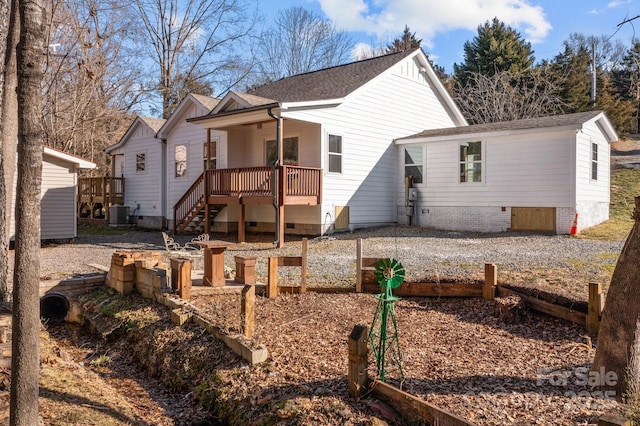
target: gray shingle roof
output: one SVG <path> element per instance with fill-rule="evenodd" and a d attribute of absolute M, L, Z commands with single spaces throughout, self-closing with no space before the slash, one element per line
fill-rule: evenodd
<path fill-rule="evenodd" d="M 212 110 L 220 101 L 219 99 L 207 96 L 191 93 L 192 96 L 197 100 L 204 106 L 210 110 Z"/>
<path fill-rule="evenodd" d="M 138 116 L 141 120 L 147 124 L 153 131 L 157 133 L 165 122 L 167 120 L 163 119 L 160 119 L 142 116 Z"/>
<path fill-rule="evenodd" d="M 343 98 L 372 79 L 414 52 L 419 48 L 414 49 L 324 69 L 288 77 L 250 90 L 248 94 L 284 102 L 299 102 Z"/>
<path fill-rule="evenodd" d="M 463 135 L 469 134 L 519 130 L 535 129 L 559 127 L 574 126 L 578 129 L 584 123 L 599 115 L 603 111 L 590 111 L 586 112 L 542 117 L 502 122 L 490 123 L 448 128 L 425 130 L 417 134 L 402 138 L 402 140 L 418 138 Z"/>
<path fill-rule="evenodd" d="M 553 127 L 575 126 L 576 128 L 581 127 L 583 123 L 590 120 L 603 112 L 601 111 L 589 111 L 585 112 L 578 112 L 573 114 L 557 115 L 553 115 L 545 117 L 527 118 L 522 120 L 506 121 L 502 121 L 495 123 L 475 124 L 470 126 L 452 127 L 448 127 L 444 129 L 437 129 L 425 130 L 416 134 L 399 139 L 410 139 L 425 138 L 443 136 L 450 136 L 465 135 L 475 133 L 484 133 L 516 130 L 539 129 Z"/>

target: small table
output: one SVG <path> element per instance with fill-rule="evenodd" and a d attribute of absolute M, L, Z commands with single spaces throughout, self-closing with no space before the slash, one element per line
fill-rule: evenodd
<path fill-rule="evenodd" d="M 208 241 L 200 241 L 193 243 L 204 248 L 204 272 L 203 283 L 204 285 L 213 287 L 225 285 L 224 264 L 224 251 L 235 243 L 219 240 L 210 240 Z"/>

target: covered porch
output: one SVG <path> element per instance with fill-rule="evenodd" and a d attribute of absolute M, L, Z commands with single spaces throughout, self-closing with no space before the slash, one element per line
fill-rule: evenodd
<path fill-rule="evenodd" d="M 174 225 L 173 234 L 184 232 L 189 227 L 204 222 L 204 233 L 211 233 L 211 218 L 215 211 L 224 206 L 238 205 L 238 242 L 244 242 L 246 233 L 246 205 L 272 205 L 276 216 L 276 230 L 278 237 L 283 238 L 285 225 L 284 216 L 284 205 L 299 205 L 312 206 L 321 204 L 322 196 L 322 170 L 318 168 L 291 166 L 281 166 L 275 167 L 253 167 L 205 170 L 173 208 Z"/>

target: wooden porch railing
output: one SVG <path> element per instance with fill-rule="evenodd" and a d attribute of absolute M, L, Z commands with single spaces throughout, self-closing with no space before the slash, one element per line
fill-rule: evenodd
<path fill-rule="evenodd" d="M 272 195 L 273 171 L 272 167 L 253 167 L 249 168 L 219 169 L 206 171 L 208 182 L 208 196 L 228 196 L 235 197 L 268 196 Z M 283 166 L 278 169 L 281 185 L 282 203 L 286 204 L 286 199 L 293 201 L 293 197 L 318 197 L 316 202 L 320 204 L 322 169 L 293 166 Z M 283 175 L 287 179 L 282 179 Z"/>
<path fill-rule="evenodd" d="M 174 235 L 180 227 L 179 224 L 186 225 L 185 221 L 189 221 L 205 206 L 205 173 L 202 173 L 174 206 L 173 210 L 174 218 Z"/>
<path fill-rule="evenodd" d="M 100 177 L 87 177 L 85 178 L 78 178 L 78 200 L 82 203 L 109 203 L 120 204 L 124 202 L 124 190 L 125 192 L 124 178 Z"/>
<path fill-rule="evenodd" d="M 250 195 L 255 196 L 259 195 L 266 196 L 272 194 L 272 173 L 273 169 L 270 167 L 252 167 L 248 168 L 216 169 L 206 171 L 208 182 L 208 196 L 229 196 L 238 197 Z"/>
<path fill-rule="evenodd" d="M 202 173 L 177 203 L 174 207 L 174 233 L 179 232 L 204 208 L 207 202 L 214 204 L 243 203 L 254 197 L 253 203 L 259 197 L 263 197 L 260 203 L 271 202 L 263 198 L 273 196 L 273 168 L 266 166 L 262 167 L 236 168 L 208 170 Z M 278 168 L 280 187 L 278 192 L 281 205 L 291 204 L 314 205 L 321 203 L 322 169 L 291 166 L 283 166 Z"/>
<path fill-rule="evenodd" d="M 309 168 L 293 166 L 283 166 L 281 169 L 281 175 L 287 178 L 281 181 L 283 182 L 283 204 L 287 204 L 292 201 L 297 197 L 315 197 L 317 198 L 314 204 L 320 204 L 322 192 L 322 170 L 315 168 Z"/>

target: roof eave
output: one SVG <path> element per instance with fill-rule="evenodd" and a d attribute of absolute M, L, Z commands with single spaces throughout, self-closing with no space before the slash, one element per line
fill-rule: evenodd
<path fill-rule="evenodd" d="M 94 169 L 98 166 L 96 164 L 87 160 L 56 150 L 52 149 L 48 147 L 43 147 L 43 153 L 50 156 L 63 160 L 73 164 L 76 168 L 85 169 Z"/>
<path fill-rule="evenodd" d="M 581 125 L 569 125 L 548 127 L 532 128 L 517 129 L 493 131 L 478 131 L 466 133 L 462 133 L 447 135 L 423 136 L 411 136 L 403 138 L 399 138 L 395 140 L 396 145 L 400 145 L 431 142 L 448 141 L 475 138 L 481 138 L 507 136 L 516 134 L 537 133 L 549 132 L 576 131 L 581 129 Z"/>
<path fill-rule="evenodd" d="M 333 98 L 335 99 L 330 99 L 310 101 L 290 102 L 282 102 L 280 105 L 281 111 L 286 111 L 301 110 L 328 107 L 334 107 L 339 105 L 344 102 L 345 98 Z"/>
<path fill-rule="evenodd" d="M 275 103 L 231 111 L 227 111 L 205 116 L 189 118 L 186 122 L 193 122 L 209 128 L 221 128 L 264 121 L 273 118 L 267 113 L 271 110 L 275 115 L 279 115 L 281 111 L 280 103 Z"/>

